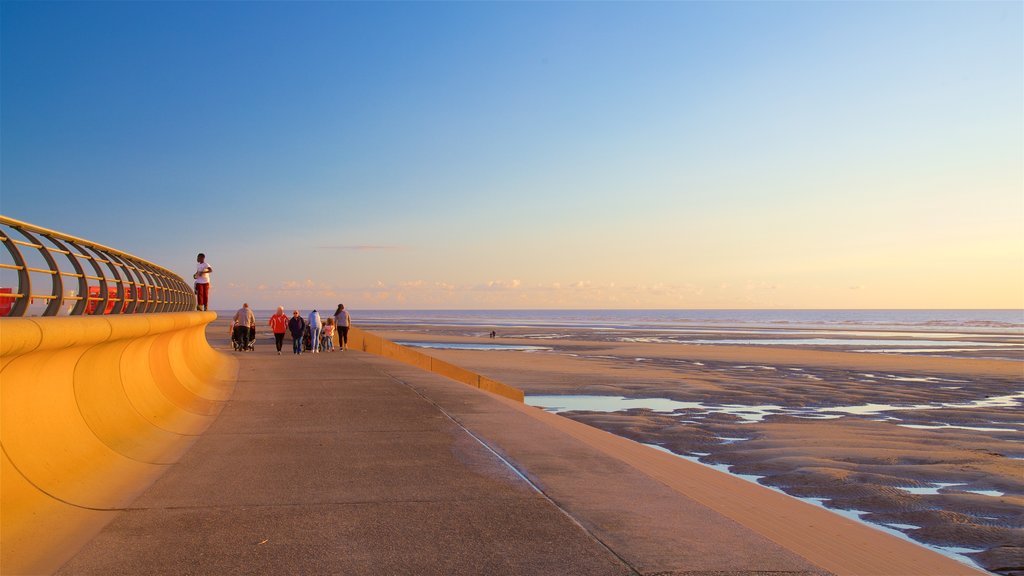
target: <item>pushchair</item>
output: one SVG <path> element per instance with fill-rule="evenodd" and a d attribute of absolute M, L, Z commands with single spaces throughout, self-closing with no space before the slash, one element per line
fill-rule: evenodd
<path fill-rule="evenodd" d="M 303 337 L 303 347 L 304 351 L 312 351 L 312 336 L 310 327 L 307 324 L 304 328 Z"/>
<path fill-rule="evenodd" d="M 250 326 L 248 329 L 248 342 L 244 343 L 238 339 L 232 326 L 232 343 L 234 351 L 254 351 L 254 348 L 256 332 L 255 326 Z"/>

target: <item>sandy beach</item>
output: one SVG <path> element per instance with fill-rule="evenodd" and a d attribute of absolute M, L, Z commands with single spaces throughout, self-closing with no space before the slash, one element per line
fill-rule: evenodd
<path fill-rule="evenodd" d="M 565 328 L 555 330 L 502 326 L 390 324 L 359 326 L 391 340 L 418 347 L 433 356 L 524 390 L 528 403 L 622 437 L 659 447 L 683 458 L 768 486 L 1002 575 L 1024 575 L 1024 422 L 1019 409 L 1024 397 L 1024 362 L 965 355 L 960 357 L 852 352 L 827 348 L 680 344 L 659 342 L 634 333 L 627 342 L 603 329 Z M 230 349 L 224 316 L 210 329 L 211 344 Z M 273 346 L 269 332 L 260 330 L 258 346 Z"/>
<path fill-rule="evenodd" d="M 1024 424 L 1019 408 L 1024 392 L 1024 364 L 1011 360 L 861 353 L 793 347 L 695 345 L 613 341 L 601 332 L 576 328 L 555 338 L 530 329 L 502 328 L 498 339 L 487 338 L 490 327 L 402 326 L 363 326 L 396 342 L 433 346 L 462 345 L 508 347 L 494 350 L 432 348 L 430 354 L 525 390 L 528 402 L 624 437 L 659 446 L 683 457 L 722 469 L 903 535 L 947 554 L 968 558 L 994 573 L 1024 574 Z"/>

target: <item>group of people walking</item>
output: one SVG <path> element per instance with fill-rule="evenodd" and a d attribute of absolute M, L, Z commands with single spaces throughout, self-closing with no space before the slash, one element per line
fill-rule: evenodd
<path fill-rule="evenodd" d="M 284 306 L 278 306 L 275 314 L 270 317 L 268 323 L 274 335 L 277 354 L 281 355 L 285 336 L 290 333 L 293 342 L 293 354 L 300 354 L 307 351 L 314 353 L 334 351 L 334 337 L 337 332 L 339 350 L 347 350 L 349 328 L 351 324 L 351 319 L 343 304 L 339 304 L 334 314 L 324 320 L 317 310 L 313 310 L 306 319 L 301 316 L 299 310 L 294 310 L 290 319 L 284 312 Z M 236 343 L 236 349 L 251 349 L 250 343 L 256 324 L 254 315 L 247 303 L 235 315 L 233 322 L 233 339 Z"/>
<path fill-rule="evenodd" d="M 285 335 L 290 333 L 293 340 L 293 353 L 300 354 L 304 351 L 316 353 L 334 350 L 334 336 L 337 331 L 339 349 L 343 351 L 348 349 L 348 335 L 351 324 L 350 316 L 343 304 L 339 304 L 333 316 L 323 319 L 317 310 L 313 310 L 308 317 L 308 321 L 301 316 L 299 310 L 294 310 L 291 319 L 284 313 L 284 307 L 280 306 L 268 322 L 274 335 L 277 352 L 281 355 Z M 252 350 L 255 337 L 256 322 L 255 315 L 246 302 L 235 314 L 231 327 L 231 335 L 236 351 Z M 197 268 L 194 275 L 197 309 L 201 311 L 207 311 L 210 289 L 210 275 L 213 270 L 212 266 L 205 261 L 205 254 L 199 253 L 197 257 Z"/>
<path fill-rule="evenodd" d="M 278 307 L 276 314 L 272 316 L 269 322 L 275 336 L 275 341 L 278 353 L 281 354 L 285 334 L 290 332 L 293 342 L 293 354 L 300 354 L 305 351 L 314 353 L 334 351 L 334 336 L 337 331 L 338 346 L 341 351 L 347 350 L 348 334 L 351 323 L 351 319 L 343 304 L 339 304 L 333 316 L 329 317 L 324 321 L 317 310 L 313 310 L 308 317 L 308 321 L 301 316 L 298 310 L 294 310 L 290 319 L 285 315 L 283 307 Z"/>

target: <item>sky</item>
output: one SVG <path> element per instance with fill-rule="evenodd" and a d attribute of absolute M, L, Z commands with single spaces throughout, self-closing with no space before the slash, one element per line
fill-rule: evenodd
<path fill-rule="evenodd" d="M 191 278 L 198 251 L 213 265 L 211 308 L 234 309 L 244 300 L 255 307 L 382 309 L 605 308 L 1024 308 L 1024 4 L 1017 2 L 573 2 L 565 3 L 117 2 L 4 2 L 0 11 L 0 214 L 122 249 Z"/>

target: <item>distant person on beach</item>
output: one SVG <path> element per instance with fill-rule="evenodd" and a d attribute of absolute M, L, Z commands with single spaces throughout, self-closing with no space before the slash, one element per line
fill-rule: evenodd
<path fill-rule="evenodd" d="M 309 315 L 308 324 L 310 331 L 310 341 L 312 352 L 317 354 L 319 345 L 319 340 L 323 326 L 323 323 L 317 310 L 314 309 Z"/>
<path fill-rule="evenodd" d="M 197 298 L 197 310 L 202 311 L 207 311 L 209 298 L 210 286 L 210 273 L 213 271 L 212 266 L 205 262 L 205 254 L 199 253 L 197 256 L 197 270 L 193 277 L 195 281 L 195 290 Z"/>
<path fill-rule="evenodd" d="M 351 323 L 350 315 L 345 309 L 344 304 L 339 304 L 334 315 L 334 323 L 337 327 L 339 344 L 339 349 L 343 351 L 347 350 L 348 334 Z"/>
<path fill-rule="evenodd" d="M 302 354 L 302 341 L 306 326 L 304 320 L 300 315 L 299 311 L 295 310 L 292 317 L 288 321 L 288 329 L 293 339 L 293 354 Z"/>
<path fill-rule="evenodd" d="M 325 321 L 322 338 L 321 339 L 321 351 L 333 351 L 334 349 L 333 338 L 335 330 L 334 320 L 332 317 L 328 317 Z"/>
<path fill-rule="evenodd" d="M 276 347 L 278 355 L 281 355 L 284 337 L 288 329 L 289 318 L 284 313 L 284 306 L 279 306 L 275 314 L 270 318 L 268 323 L 274 334 Z"/>
<path fill-rule="evenodd" d="M 496 337 L 496 331 L 493 331 L 493 329 L 490 333 L 490 337 L 491 339 L 495 339 Z"/>
<path fill-rule="evenodd" d="M 234 331 L 235 338 L 242 344 L 242 351 L 249 347 L 250 339 L 250 328 L 255 328 L 255 316 L 249 307 L 248 303 L 244 303 L 242 308 L 237 311 L 233 320 L 235 326 Z"/>

